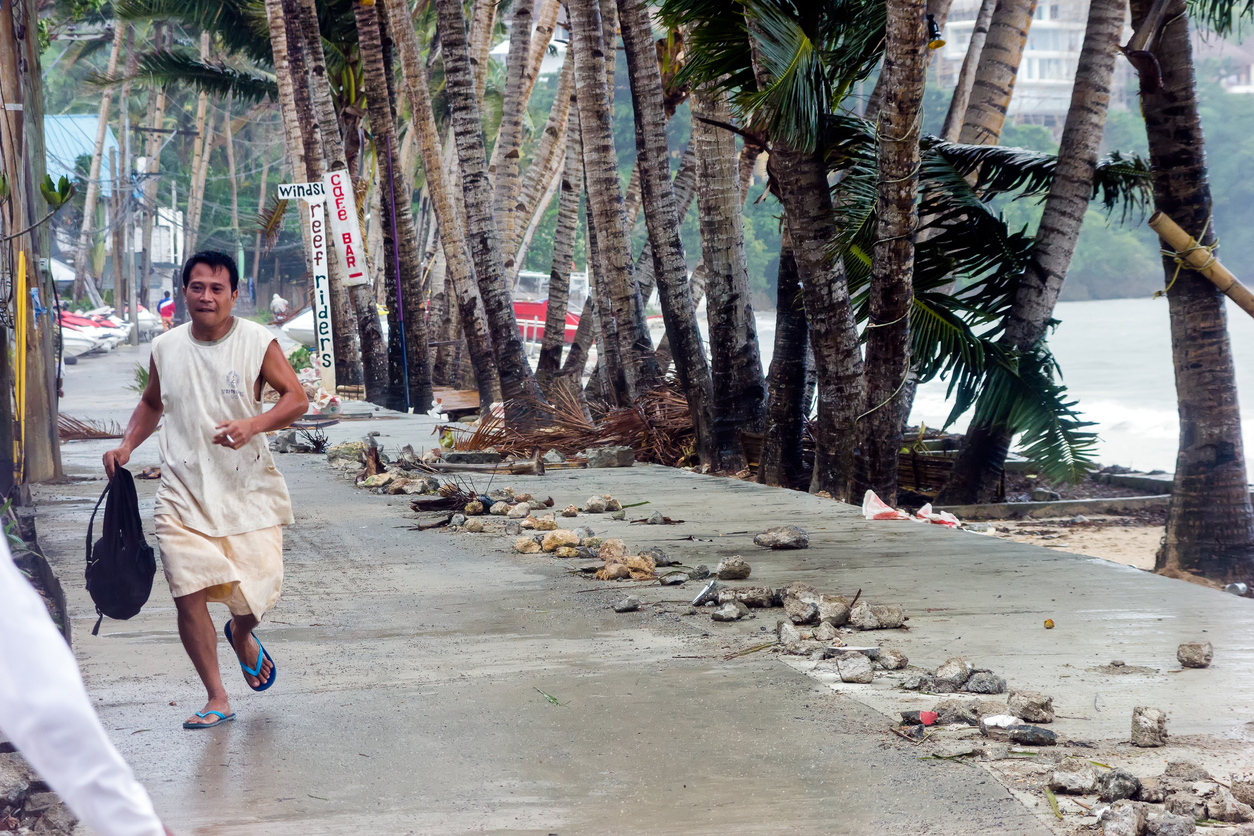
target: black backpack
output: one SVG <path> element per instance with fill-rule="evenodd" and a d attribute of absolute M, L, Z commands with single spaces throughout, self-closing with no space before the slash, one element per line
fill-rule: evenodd
<path fill-rule="evenodd" d="M 144 537 L 134 481 L 128 470 L 119 466 L 95 506 L 87 533 L 86 585 L 99 616 L 91 635 L 97 635 L 104 616 L 124 621 L 138 614 L 150 595 L 156 569 L 154 552 Z M 92 545 L 92 532 L 95 516 L 107 495 L 106 503 L 101 538 Z"/>

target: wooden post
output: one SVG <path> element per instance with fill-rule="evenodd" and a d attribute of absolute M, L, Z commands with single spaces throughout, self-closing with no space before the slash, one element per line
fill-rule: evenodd
<path fill-rule="evenodd" d="M 1149 219 L 1148 224 L 1169 248 L 1173 250 L 1197 272 L 1209 280 L 1248 314 L 1254 318 L 1254 293 L 1240 282 L 1238 278 L 1222 265 L 1209 249 L 1202 247 L 1186 232 L 1162 212 L 1157 212 Z"/>

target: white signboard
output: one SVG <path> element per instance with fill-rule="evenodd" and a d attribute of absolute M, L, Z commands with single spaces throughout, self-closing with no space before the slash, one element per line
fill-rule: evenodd
<path fill-rule="evenodd" d="M 317 363 L 325 389 L 328 393 L 335 394 L 335 366 L 330 309 L 331 298 L 328 272 L 327 231 L 322 202 L 306 201 L 311 234 L 314 293 L 313 305 L 315 342 L 317 353 Z"/>
<path fill-rule="evenodd" d="M 353 185 L 347 171 L 337 170 L 325 173 L 324 179 L 331 236 L 345 273 L 344 286 L 350 287 L 369 283 L 369 273 L 355 203 Z"/>
<path fill-rule="evenodd" d="M 292 200 L 299 199 L 311 202 L 315 201 L 321 203 L 325 198 L 325 190 L 322 182 L 309 182 L 307 183 L 290 183 L 278 185 L 278 199 L 283 200 Z"/>

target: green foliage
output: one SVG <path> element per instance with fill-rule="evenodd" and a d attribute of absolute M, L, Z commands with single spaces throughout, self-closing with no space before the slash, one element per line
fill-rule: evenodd
<path fill-rule="evenodd" d="M 133 382 L 126 387 L 133 391 L 142 392 L 146 390 L 149 380 L 149 367 L 142 363 L 136 362 L 132 368 Z"/>
<path fill-rule="evenodd" d="M 74 195 L 76 190 L 65 176 L 61 176 L 55 185 L 50 176 L 45 174 L 44 180 L 40 185 L 40 190 L 50 210 L 56 210 L 68 202 Z"/>
<path fill-rule="evenodd" d="M 258 102 L 264 99 L 277 101 L 278 93 L 277 83 L 272 76 L 237 69 L 221 63 L 203 61 L 195 54 L 187 50 L 178 49 L 170 51 L 160 50 L 139 55 L 135 74 L 129 78 L 139 87 L 165 87 L 175 84 L 182 84 L 199 92 L 204 92 L 223 99 L 229 94 L 243 102 Z M 100 86 L 118 86 L 128 79 L 120 77 L 93 76 L 89 81 Z"/>
<path fill-rule="evenodd" d="M 288 355 L 287 359 L 294 370 L 298 372 L 306 368 L 311 368 L 313 364 L 310 351 L 306 346 L 298 346 Z"/>

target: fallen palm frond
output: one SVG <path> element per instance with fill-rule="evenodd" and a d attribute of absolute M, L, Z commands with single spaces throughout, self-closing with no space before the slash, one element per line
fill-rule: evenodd
<path fill-rule="evenodd" d="M 123 438 L 123 429 L 113 421 L 85 420 L 76 419 L 63 413 L 58 416 L 58 431 L 60 442 L 111 439 Z"/>

